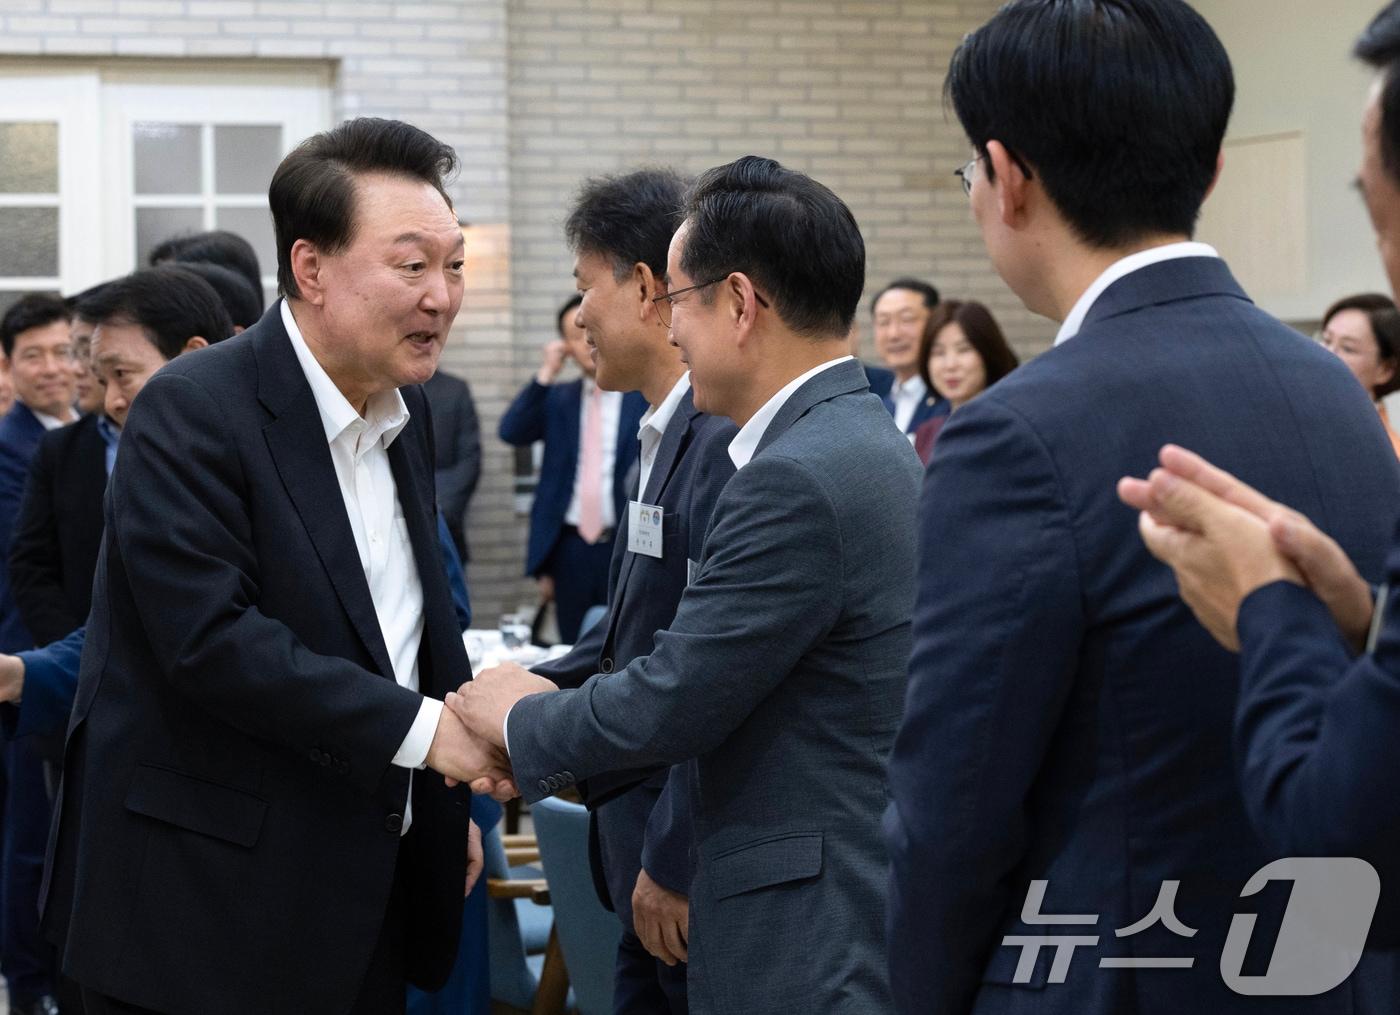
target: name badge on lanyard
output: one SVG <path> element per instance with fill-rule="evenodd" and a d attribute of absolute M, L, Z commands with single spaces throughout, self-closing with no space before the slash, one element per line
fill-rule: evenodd
<path fill-rule="evenodd" d="M 663 555 L 663 511 L 661 507 L 642 503 L 635 500 L 629 503 L 629 525 L 628 548 L 630 552 L 661 559 Z"/>

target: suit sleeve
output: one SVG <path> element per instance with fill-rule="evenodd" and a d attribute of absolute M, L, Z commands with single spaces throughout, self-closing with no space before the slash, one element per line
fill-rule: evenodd
<path fill-rule="evenodd" d="M 65 730 L 76 694 L 82 650 L 85 643 L 86 627 L 80 627 L 61 640 L 41 648 L 17 653 L 26 666 L 22 699 L 18 706 L 6 706 L 0 716 L 7 736 L 15 738 L 33 734 L 46 735 L 60 734 Z"/>
<path fill-rule="evenodd" d="M 456 403 L 455 420 L 457 424 L 452 433 L 452 464 L 435 470 L 438 499 L 444 515 L 459 525 L 466 512 L 469 500 L 478 482 L 481 462 L 479 423 L 469 390 L 463 385 Z"/>
<path fill-rule="evenodd" d="M 33 460 L 16 519 L 9 557 L 11 590 L 22 619 L 36 643 L 41 645 L 65 636 L 81 625 L 84 619 L 72 613 L 63 585 L 60 565 L 61 557 L 53 492 L 53 458 L 51 441 L 43 441 Z"/>
<path fill-rule="evenodd" d="M 671 628 L 657 634 L 655 650 L 612 674 L 592 676 L 580 689 L 523 698 L 510 713 L 508 730 L 514 771 L 528 802 L 543 797 L 542 781 L 564 770 L 581 782 L 601 773 L 660 768 L 701 755 L 718 746 L 791 671 L 809 647 L 826 635 L 838 617 L 841 597 L 832 595 L 833 569 L 841 566 L 841 541 L 835 508 L 821 480 L 796 461 L 764 455 L 736 475 L 720 498 L 701 571 L 683 595 Z"/>
<path fill-rule="evenodd" d="M 311 652 L 286 623 L 265 614 L 259 609 L 259 577 L 264 563 L 254 550 L 250 483 L 217 395 L 181 374 L 158 373 L 144 388 L 128 419 L 107 500 L 107 538 L 116 542 L 126 581 L 162 675 L 174 690 L 243 732 L 305 752 L 328 740 L 344 746 L 351 782 L 372 793 L 392 762 L 419 711 L 422 696 L 344 658 Z"/>
<path fill-rule="evenodd" d="M 669 770 L 665 784 L 653 807 L 644 831 L 641 859 L 642 866 L 657 884 L 679 894 L 689 895 L 693 866 L 692 854 L 693 844 L 689 781 L 690 765 L 680 763 Z"/>
<path fill-rule="evenodd" d="M 1083 622 L 1079 573 L 1069 520 L 1052 464 L 1037 437 L 1020 418 L 986 398 L 970 403 L 943 432 L 920 499 L 917 597 L 906 711 L 889 763 L 890 804 L 884 820 L 892 867 L 888 921 L 892 986 L 898 1011 L 942 1013 L 969 1012 L 1004 916 L 1022 901 L 1010 879 L 1023 855 L 1032 818 L 1026 802 L 1072 683 Z"/>
<path fill-rule="evenodd" d="M 547 419 L 547 404 L 551 386 L 542 385 L 532 378 L 515 398 L 502 416 L 498 428 L 499 437 L 505 442 L 514 446 L 525 446 L 544 439 Z"/>

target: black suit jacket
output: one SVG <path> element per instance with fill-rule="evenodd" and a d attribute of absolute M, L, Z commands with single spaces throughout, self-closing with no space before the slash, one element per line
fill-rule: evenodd
<path fill-rule="evenodd" d="M 614 544 L 609 583 L 609 612 L 565 657 L 533 668 L 563 687 L 580 687 L 597 672 L 610 672 L 654 651 L 656 634 L 670 626 L 689 579 L 690 561 L 698 561 L 716 501 L 735 470 L 727 448 L 738 429 L 728 420 L 700 413 L 687 392 L 665 430 L 642 501 L 663 510 L 663 556 L 659 559 L 627 552 L 629 521 L 624 513 Z M 600 899 L 617 912 L 627 929 L 632 927 L 631 894 L 643 865 L 654 880 L 672 890 L 688 895 L 694 866 L 689 777 L 685 766 L 678 767 L 662 772 L 595 808 L 589 854 Z M 658 808 L 664 790 L 667 798 Z"/>
<path fill-rule="evenodd" d="M 479 480 L 481 467 L 481 452 L 479 420 L 469 385 L 461 378 L 439 370 L 422 387 L 431 407 L 435 445 L 435 473 L 438 505 L 443 514 L 454 543 L 463 561 L 470 560 L 465 534 L 465 522 L 469 503 Z"/>
<path fill-rule="evenodd" d="M 105 443 L 97 427 L 98 416 L 91 415 L 45 435 L 33 459 L 10 548 L 10 586 L 21 615 L 37 645 L 45 645 L 66 636 L 84 623 L 90 609 L 92 585 L 103 530 L 102 503 L 107 480 Z"/>
<path fill-rule="evenodd" d="M 42 899 L 46 931 L 60 945 L 64 973 L 95 990 L 162 1012 L 239 1015 L 249 1012 L 343 1015 L 351 1006 L 382 926 L 396 869 L 406 888 L 409 977 L 427 990 L 443 984 L 456 955 L 464 883 L 468 798 L 428 771 L 413 779 L 413 830 L 399 837 L 411 773 L 390 763 L 421 706 L 421 697 L 396 684 L 343 504 L 316 403 L 275 308 L 243 335 L 174 360 L 150 380 L 130 413 L 106 502 L 106 524 Z M 429 413 L 421 389 L 404 388 L 411 419 L 388 452 L 424 596 L 420 680 L 424 693 L 439 697 L 469 674 L 436 539 Z"/>

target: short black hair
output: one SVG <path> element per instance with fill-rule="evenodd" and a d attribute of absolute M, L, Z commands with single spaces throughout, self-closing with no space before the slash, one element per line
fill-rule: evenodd
<path fill-rule="evenodd" d="M 329 253 L 339 252 L 353 241 L 356 222 L 356 175 L 382 173 L 421 180 L 435 187 L 450 209 L 453 205 L 443 182 L 458 166 L 454 149 L 415 126 L 400 121 L 366 117 L 345 121 L 334 128 L 306 139 L 285 157 L 274 173 L 268 193 L 276 238 L 279 292 L 290 298 L 300 298 L 291 267 L 291 248 L 301 238 Z"/>
<path fill-rule="evenodd" d="M 234 271 L 247 280 L 253 289 L 257 303 L 257 316 L 261 316 L 264 306 L 261 268 L 255 251 L 250 242 L 238 234 L 225 230 L 214 230 L 203 232 L 180 235 L 167 239 L 152 250 L 149 261 L 152 266 L 171 261 L 179 263 L 198 262 L 212 263 Z"/>
<path fill-rule="evenodd" d="M 1389 381 L 1376 387 L 1372 394 L 1374 399 L 1378 400 L 1400 389 L 1400 314 L 1393 299 L 1380 293 L 1364 293 L 1339 299 L 1327 308 L 1321 322 L 1324 329 L 1337 314 L 1347 310 L 1355 310 L 1363 313 L 1367 319 L 1378 347 L 1378 357 L 1382 362 L 1389 361 L 1395 372 Z"/>
<path fill-rule="evenodd" d="M 71 314 L 63 299 L 49 293 L 31 293 L 23 296 L 11 305 L 0 320 L 0 344 L 6 357 L 12 357 L 17 336 L 26 331 L 61 321 L 67 323 L 71 318 Z"/>
<path fill-rule="evenodd" d="M 196 273 L 214 288 L 229 315 L 232 325 L 239 328 L 249 328 L 262 316 L 263 304 L 259 290 L 255 290 L 243 276 L 228 268 L 216 263 L 200 261 L 180 262 L 180 266 Z"/>
<path fill-rule="evenodd" d="M 1013 0 L 958 45 L 944 87 L 977 155 L 986 155 L 988 141 L 997 140 L 1034 176 L 1077 235 L 1095 248 L 1116 248 L 1153 235 L 1193 235 L 1199 211 L 1212 183 L 1234 100 L 1234 78 L 1227 53 L 1209 24 L 1183 0 Z M 989 160 L 983 160 L 981 171 L 993 178 Z"/>
<path fill-rule="evenodd" d="M 1380 101 L 1381 111 L 1381 146 L 1382 164 L 1391 177 L 1400 182 L 1400 0 L 1393 0 L 1375 16 L 1355 44 L 1354 55 L 1381 74 L 1383 83 Z"/>
<path fill-rule="evenodd" d="M 65 298 L 64 302 L 70 313 L 71 318 L 91 322 L 96 320 L 84 309 L 110 282 L 102 282 L 76 294 Z"/>
<path fill-rule="evenodd" d="M 701 174 L 687 195 L 684 218 L 689 227 L 680 266 L 697 285 L 742 271 L 760 291 L 766 291 L 776 313 L 793 331 L 815 338 L 848 336 L 865 282 L 865 246 L 858 226 L 848 207 L 826 186 L 769 158 L 747 156 Z M 713 300 L 713 289 L 706 289 L 701 299 Z"/>
<path fill-rule="evenodd" d="M 914 292 L 922 296 L 925 307 L 931 310 L 938 306 L 941 300 L 939 291 L 931 284 L 922 280 L 911 277 L 901 277 L 892 281 L 876 293 L 872 298 L 869 305 L 872 315 L 880 298 L 891 290 L 906 290 Z"/>
<path fill-rule="evenodd" d="M 581 303 L 583 298 L 581 293 L 575 293 L 558 309 L 556 316 L 556 329 L 561 338 L 565 335 L 564 328 L 566 316 L 576 309 Z"/>
<path fill-rule="evenodd" d="M 232 332 L 232 323 L 215 289 L 203 278 L 187 266 L 168 263 L 152 268 L 142 269 L 109 283 L 83 307 L 99 327 L 113 323 L 133 324 L 142 328 L 148 338 L 166 360 L 171 360 L 181 353 L 190 338 L 198 336 L 212 344 L 227 338 Z"/>
<path fill-rule="evenodd" d="M 638 263 L 646 264 L 658 278 L 664 277 L 670 241 L 682 221 L 686 181 L 672 169 L 648 168 L 621 175 L 597 177 L 585 181 L 565 222 L 565 234 L 570 248 L 576 253 L 591 253 L 606 257 L 611 261 L 615 278 L 623 280 Z"/>

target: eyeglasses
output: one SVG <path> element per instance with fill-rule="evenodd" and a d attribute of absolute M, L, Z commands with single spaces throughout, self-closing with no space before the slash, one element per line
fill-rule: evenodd
<path fill-rule="evenodd" d="M 655 306 L 662 324 L 667 328 L 671 328 L 672 312 L 676 297 L 697 290 L 702 289 L 726 280 L 730 276 L 727 274 L 718 278 L 670 292 L 654 297 L 652 301 Z M 770 304 L 762 295 L 755 291 L 755 298 L 760 305 L 766 309 L 770 308 Z"/>
<path fill-rule="evenodd" d="M 972 172 L 975 165 L 986 157 L 985 153 L 974 158 L 956 170 L 953 175 L 959 178 L 963 189 L 966 196 L 970 197 L 972 188 Z M 1029 167 L 1018 155 L 1008 149 L 1008 154 L 1015 164 L 1020 168 L 1027 179 L 1035 179 Z"/>

